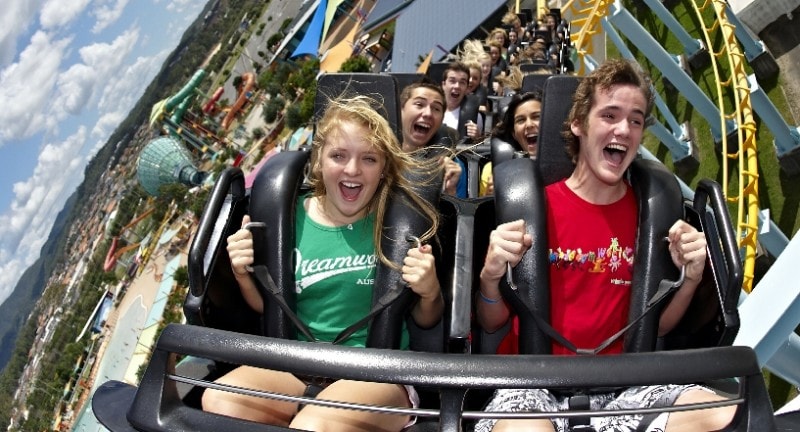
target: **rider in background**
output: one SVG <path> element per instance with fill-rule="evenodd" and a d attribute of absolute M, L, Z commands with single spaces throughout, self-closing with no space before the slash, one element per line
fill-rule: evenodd
<path fill-rule="evenodd" d="M 539 125 L 541 113 L 542 93 L 537 91 L 522 93 L 516 93 L 511 99 L 501 121 L 494 128 L 491 135 L 515 146 L 516 150 L 527 153 L 530 158 L 535 158 L 538 150 Z M 492 162 L 488 162 L 481 171 L 480 190 L 480 196 L 493 195 L 494 191 Z"/>
<path fill-rule="evenodd" d="M 467 198 L 467 191 L 466 176 L 461 176 L 465 169 L 460 159 L 439 154 L 446 149 L 440 143 L 436 143 L 437 132 L 442 129 L 445 107 L 445 96 L 442 88 L 431 81 L 422 80 L 408 85 L 402 90 L 400 95 L 402 134 L 403 138 L 402 145 L 403 151 L 421 154 L 423 150 L 436 146 L 433 150 L 440 150 L 436 154 L 440 161 L 444 172 L 443 185 L 445 193 L 462 198 Z M 456 141 L 457 132 L 449 127 L 442 131 L 448 133 L 452 142 Z"/>

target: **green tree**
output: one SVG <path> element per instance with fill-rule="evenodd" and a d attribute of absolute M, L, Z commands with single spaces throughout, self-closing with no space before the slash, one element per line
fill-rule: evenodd
<path fill-rule="evenodd" d="M 282 86 L 278 83 L 273 81 L 269 81 L 265 87 L 260 87 L 264 89 L 264 92 L 272 97 L 276 97 L 282 94 Z"/>
<path fill-rule="evenodd" d="M 203 188 L 198 191 L 194 199 L 190 205 L 189 209 L 198 219 L 201 217 L 204 210 L 210 194 L 210 190 L 207 188 Z"/>
<path fill-rule="evenodd" d="M 312 86 L 312 84 L 316 82 L 316 78 L 319 72 L 319 60 L 315 58 L 305 61 L 300 64 L 300 68 L 292 73 L 291 74 L 286 81 L 286 87 L 291 90 L 291 96 L 293 99 L 300 89 L 305 90 Z"/>
<path fill-rule="evenodd" d="M 282 40 L 284 36 L 282 33 L 277 33 L 275 34 L 274 34 L 268 38 L 267 43 L 267 47 L 270 48 L 277 44 L 279 44 Z"/>
<path fill-rule="evenodd" d="M 351 57 L 342 64 L 340 68 L 340 72 L 372 72 L 372 65 L 370 61 L 365 57 L 360 55 Z"/>
<path fill-rule="evenodd" d="M 290 105 L 286 110 L 286 115 L 285 113 L 286 121 L 286 126 L 291 129 L 295 129 L 303 125 L 304 123 L 300 112 L 300 108 L 296 105 Z"/>
<path fill-rule="evenodd" d="M 168 183 L 170 184 L 165 184 L 159 187 L 159 195 L 156 199 L 157 205 L 168 205 L 172 201 L 180 201 L 184 200 L 189 188 L 188 186 L 181 183 Z"/>
<path fill-rule="evenodd" d="M 159 194 L 156 200 L 156 209 L 153 214 L 153 220 L 160 222 L 165 215 L 171 203 L 175 203 L 180 210 L 185 210 L 187 205 L 187 194 L 189 187 L 181 183 L 177 183 L 162 184 L 159 188 Z"/>
<path fill-rule="evenodd" d="M 189 284 L 188 267 L 184 265 L 177 268 L 173 275 L 173 279 L 178 286 L 182 288 L 188 288 Z"/>
<path fill-rule="evenodd" d="M 299 113 L 304 124 L 309 122 L 313 116 L 314 112 L 317 89 L 317 84 L 315 80 L 308 88 L 306 88 L 300 105 L 300 109 Z"/>
<path fill-rule="evenodd" d="M 293 18 L 285 18 L 280 27 L 280 31 L 283 32 L 286 30 L 293 20 Z"/>
<path fill-rule="evenodd" d="M 259 140 L 264 137 L 266 133 L 263 128 L 259 127 L 257 127 L 252 130 L 252 135 L 254 139 Z"/>
<path fill-rule="evenodd" d="M 257 84 L 259 88 L 264 89 L 266 93 L 271 94 L 271 93 L 268 89 L 269 86 L 274 83 L 275 73 L 269 69 L 264 72 L 258 75 L 257 80 Z"/>
<path fill-rule="evenodd" d="M 285 103 L 283 97 L 279 96 L 275 96 L 267 101 L 264 105 L 263 113 L 263 117 L 266 123 L 270 123 L 274 122 L 277 118 L 279 113 L 284 109 Z"/>
<path fill-rule="evenodd" d="M 282 62 L 278 67 L 275 72 L 274 81 L 278 83 L 286 83 L 290 76 L 290 75 L 298 68 L 287 62 Z"/>

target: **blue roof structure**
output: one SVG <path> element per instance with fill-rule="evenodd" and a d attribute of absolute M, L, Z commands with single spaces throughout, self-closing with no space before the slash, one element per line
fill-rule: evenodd
<path fill-rule="evenodd" d="M 415 0 L 378 0 L 372 9 L 363 25 L 362 30 L 364 32 L 369 32 L 373 29 L 385 23 L 396 16 L 401 11 L 406 7 L 410 5 Z"/>
<path fill-rule="evenodd" d="M 506 6 L 506 0 L 417 0 L 401 11 L 396 22 L 394 38 L 391 72 L 415 72 L 421 55 L 423 59 L 430 51 L 434 50 L 433 59 L 440 59 L 460 44 L 463 39 L 471 33 L 489 17 Z"/>
<path fill-rule="evenodd" d="M 315 57 L 318 57 L 325 17 L 325 13 L 327 8 L 327 0 L 322 0 L 319 4 L 305 33 L 302 39 L 290 56 L 292 58 L 304 55 L 311 55 Z"/>

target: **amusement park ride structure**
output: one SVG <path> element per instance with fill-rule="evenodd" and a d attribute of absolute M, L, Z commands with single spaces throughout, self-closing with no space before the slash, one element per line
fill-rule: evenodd
<path fill-rule="evenodd" d="M 224 87 L 218 87 L 202 106 L 199 116 L 188 111 L 199 92 L 198 87 L 208 74 L 201 66 L 179 91 L 173 95 L 155 104 L 151 110 L 150 126 L 154 128 L 162 127 L 168 134 L 185 142 L 204 155 L 208 153 L 216 155 L 214 148 L 224 147 L 230 144 L 229 139 L 225 136 L 238 117 L 250 102 L 255 86 L 256 77 L 253 72 L 242 73 L 235 101 L 228 107 L 220 109 L 218 104 L 224 93 Z M 218 124 L 218 132 L 214 132 L 206 122 L 214 124 L 218 122 L 215 118 L 221 113 L 225 114 Z"/>
<path fill-rule="evenodd" d="M 133 242 L 118 249 L 118 243 L 121 237 L 131 228 L 135 226 L 154 211 L 156 207 L 150 207 L 141 214 L 136 217 L 130 222 L 121 228 L 119 233 L 115 236 L 113 238 L 104 262 L 103 269 L 108 272 L 115 268 L 118 260 L 123 254 L 140 246 L 140 242 Z"/>
<path fill-rule="evenodd" d="M 246 72 L 235 79 L 237 94 L 235 101 L 228 107 L 220 108 L 218 104 L 224 92 L 224 86 L 219 86 L 194 114 L 191 109 L 196 97 L 201 94 L 199 86 L 207 75 L 204 67 L 216 53 L 215 49 L 206 59 L 201 66 L 177 92 L 153 105 L 150 116 L 150 127 L 159 134 L 147 143 L 140 153 L 137 172 L 140 182 L 151 195 L 156 196 L 161 184 L 179 182 L 192 186 L 202 184 L 208 176 L 195 165 L 196 157 L 216 159 L 220 149 L 233 145 L 240 146 L 228 138 L 228 131 L 248 104 L 253 96 L 256 78 L 254 72 Z M 188 150 L 195 149 L 194 155 Z"/>

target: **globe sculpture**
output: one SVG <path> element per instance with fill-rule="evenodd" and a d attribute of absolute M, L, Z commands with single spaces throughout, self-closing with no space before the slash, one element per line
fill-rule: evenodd
<path fill-rule="evenodd" d="M 161 136 L 150 141 L 143 149 L 140 154 L 137 165 L 137 173 L 139 182 L 146 192 L 152 196 L 158 196 L 160 186 L 178 182 L 191 186 L 201 184 L 206 176 L 206 173 L 199 170 L 192 164 L 192 156 L 179 140 L 169 136 Z"/>

